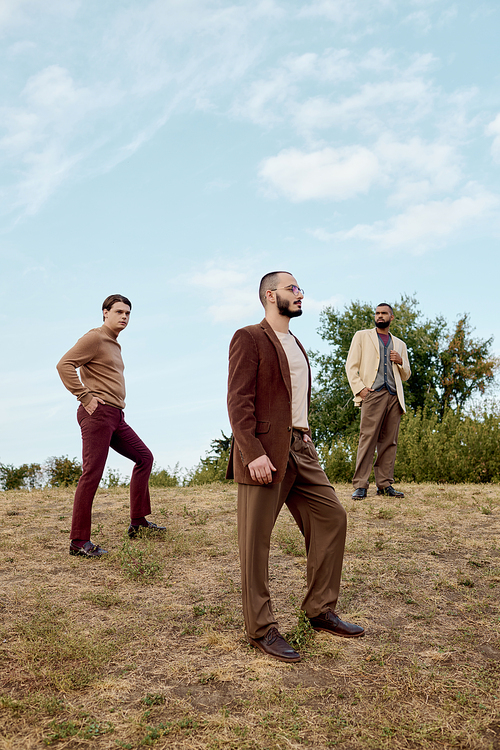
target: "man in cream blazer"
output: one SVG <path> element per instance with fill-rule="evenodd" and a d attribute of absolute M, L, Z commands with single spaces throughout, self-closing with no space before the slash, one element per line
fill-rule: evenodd
<path fill-rule="evenodd" d="M 392 308 L 388 303 L 381 303 L 375 310 L 375 329 L 358 331 L 353 337 L 345 366 L 350 386 L 354 394 L 354 403 L 361 408 L 361 421 L 355 473 L 353 479 L 354 492 L 352 497 L 357 499 L 366 497 L 375 449 L 377 454 L 374 470 L 378 494 L 404 498 L 403 494 L 392 487 L 400 421 L 405 405 L 402 382 L 409 379 L 411 372 L 405 343 L 388 332 L 394 316 Z"/>

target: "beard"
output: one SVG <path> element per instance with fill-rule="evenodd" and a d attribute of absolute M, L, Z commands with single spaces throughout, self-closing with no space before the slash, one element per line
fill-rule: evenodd
<path fill-rule="evenodd" d="M 382 321 L 376 322 L 376 327 L 381 329 L 385 329 L 389 327 L 390 324 L 390 320 L 386 321 Z"/>
<path fill-rule="evenodd" d="M 303 311 L 299 308 L 291 309 L 290 305 L 291 303 L 287 301 L 282 298 L 277 294 L 276 296 L 277 300 L 277 304 L 278 310 L 280 315 L 290 318 L 293 318 L 301 316 Z"/>

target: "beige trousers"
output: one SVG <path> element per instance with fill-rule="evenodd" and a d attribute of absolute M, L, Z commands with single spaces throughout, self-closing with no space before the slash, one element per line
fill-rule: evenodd
<path fill-rule="evenodd" d="M 339 592 L 346 531 L 346 514 L 324 472 L 321 468 L 312 442 L 305 443 L 300 432 L 294 430 L 287 470 L 282 483 L 260 486 L 238 484 L 238 535 L 241 570 L 243 611 L 248 637 L 257 638 L 264 636 L 271 627 L 277 625 L 271 603 L 268 575 L 270 540 L 272 531 L 281 508 L 286 503 L 304 537 L 307 556 L 307 591 L 301 606 L 309 618 L 316 616 L 330 608 L 335 609 Z"/>
<path fill-rule="evenodd" d="M 361 405 L 361 421 L 355 473 L 353 479 L 353 485 L 355 489 L 369 487 L 369 477 L 371 472 L 375 450 L 377 451 L 377 457 L 374 468 L 376 484 L 378 488 L 386 488 L 394 482 L 394 469 L 399 429 L 402 411 L 397 395 L 392 395 L 385 388 L 380 391 L 369 392 Z"/>

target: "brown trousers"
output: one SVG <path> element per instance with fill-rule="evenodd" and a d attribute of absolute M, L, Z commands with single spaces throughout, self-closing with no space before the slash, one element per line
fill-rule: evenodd
<path fill-rule="evenodd" d="M 268 566 L 271 534 L 281 508 L 286 503 L 304 537 L 307 555 L 307 591 L 301 607 L 309 617 L 316 616 L 330 608 L 335 609 L 339 592 L 346 531 L 346 513 L 320 465 L 312 442 L 305 443 L 300 432 L 294 430 L 287 469 L 283 483 L 259 486 L 238 484 L 238 535 L 241 569 L 243 610 L 247 634 L 253 638 L 260 638 L 277 623 L 272 609 L 268 577 Z"/>
<path fill-rule="evenodd" d="M 377 451 L 377 457 L 374 468 L 375 479 L 377 487 L 386 488 L 394 482 L 394 469 L 398 436 L 402 410 L 397 397 L 384 388 L 384 390 L 369 392 L 361 404 L 361 421 L 355 473 L 353 479 L 353 485 L 355 489 L 369 487 L 369 477 L 371 472 L 375 450 Z"/>

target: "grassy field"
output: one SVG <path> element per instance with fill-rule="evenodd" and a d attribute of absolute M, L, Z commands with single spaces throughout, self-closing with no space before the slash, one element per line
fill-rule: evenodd
<path fill-rule="evenodd" d="M 235 516 L 236 487 L 216 484 L 201 487 L 154 490 L 152 519 L 167 525 L 167 532 L 156 539 L 127 540 L 128 502 L 126 489 L 100 490 L 95 503 L 93 538 L 111 553 L 97 562 L 67 555 L 72 498 L 71 490 L 14 491 L 2 493 L 0 548 L 0 749 L 63 748 L 132 749 L 145 747 L 222 750 L 312 748 L 391 748 L 500 748 L 500 533 L 500 485 L 406 485 L 404 501 L 378 498 L 371 488 L 367 500 L 353 502 L 347 484 L 336 489 L 349 514 L 349 527 L 339 614 L 366 627 L 366 638 L 351 641 L 311 632 L 296 615 L 304 591 L 305 565 L 302 540 L 285 508 L 275 530 L 271 555 L 271 586 L 280 629 L 299 645 L 304 661 L 292 666 L 269 659 L 246 644 L 242 624 Z"/>

